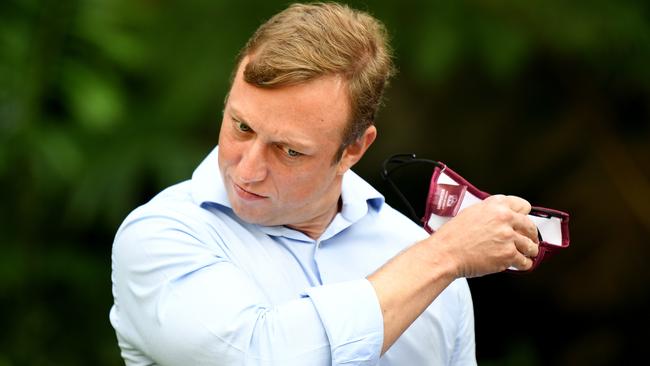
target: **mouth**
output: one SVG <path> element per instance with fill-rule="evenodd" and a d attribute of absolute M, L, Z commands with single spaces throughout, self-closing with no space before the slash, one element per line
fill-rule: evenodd
<path fill-rule="evenodd" d="M 232 183 L 233 185 L 234 190 L 239 197 L 245 200 L 251 201 L 263 199 L 267 198 L 267 197 L 251 192 L 243 188 L 235 183 Z"/>

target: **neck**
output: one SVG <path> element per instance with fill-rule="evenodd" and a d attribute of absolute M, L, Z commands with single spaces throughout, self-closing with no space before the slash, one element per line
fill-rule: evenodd
<path fill-rule="evenodd" d="M 331 206 L 328 210 L 307 223 L 294 225 L 286 225 L 290 228 L 299 231 L 303 233 L 312 239 L 317 240 L 323 233 L 339 211 L 340 211 L 342 203 L 340 196 L 335 204 Z"/>

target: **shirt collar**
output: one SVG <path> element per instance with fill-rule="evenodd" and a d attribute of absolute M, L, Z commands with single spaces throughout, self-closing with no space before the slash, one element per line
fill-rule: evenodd
<path fill-rule="evenodd" d="M 384 202 L 383 196 L 354 172 L 350 170 L 344 174 L 342 182 L 342 204 L 341 211 L 337 214 L 320 239 L 324 240 L 333 236 L 365 216 L 369 210 L 379 211 Z M 192 196 L 197 205 L 210 204 L 215 204 L 232 209 L 227 195 L 218 164 L 218 145 L 208 155 L 195 170 L 192 176 Z M 269 235 L 290 237 L 294 239 L 303 240 L 308 237 L 301 233 L 283 226 L 271 227 L 260 226 L 258 227 Z"/>
<path fill-rule="evenodd" d="M 384 201 L 384 197 L 369 184 L 354 172 L 349 170 L 343 175 L 342 188 L 342 207 L 340 213 L 345 219 L 351 222 L 355 222 L 365 216 L 370 208 L 379 211 Z"/>
<path fill-rule="evenodd" d="M 218 146 L 213 149 L 194 171 L 191 182 L 192 194 L 195 203 L 202 205 L 205 203 L 216 204 L 230 208 L 232 208 L 227 195 L 220 171 L 218 161 Z"/>

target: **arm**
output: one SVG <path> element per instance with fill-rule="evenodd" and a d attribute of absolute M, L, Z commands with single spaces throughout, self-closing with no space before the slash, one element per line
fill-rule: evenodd
<path fill-rule="evenodd" d="M 131 221 L 119 231 L 115 241 L 113 256 L 113 279 L 116 311 L 118 315 L 114 324 L 121 337 L 155 362 L 162 365 L 327 365 L 353 362 L 357 365 L 374 365 L 379 357 L 383 334 L 381 314 L 373 288 L 366 279 L 308 289 L 304 295 L 281 304 L 271 304 L 255 280 L 215 248 L 206 246 L 203 241 L 210 235 L 199 231 L 200 225 L 187 226 L 188 220 L 180 221 L 158 215 L 151 215 Z"/>
<path fill-rule="evenodd" d="M 493 196 L 464 210 L 442 227 L 434 234 L 410 247 L 368 277 L 376 291 L 384 319 L 384 341 L 381 353 L 386 351 L 395 341 L 454 279 L 462 277 L 473 277 L 502 271 L 511 266 L 524 270 L 533 266 L 530 257 L 536 256 L 538 249 L 535 225 L 525 216 L 530 210 L 530 204 L 520 198 L 509 196 Z"/>

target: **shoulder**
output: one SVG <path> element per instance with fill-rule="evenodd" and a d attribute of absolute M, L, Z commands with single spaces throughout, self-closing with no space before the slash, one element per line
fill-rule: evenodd
<path fill-rule="evenodd" d="M 113 245 L 113 261 L 119 263 L 128 263 L 139 260 L 151 259 L 153 257 L 163 257 L 167 254 L 178 253 L 206 255 L 214 255 L 217 242 L 221 242 L 220 236 L 221 227 L 225 227 L 224 219 L 225 214 L 219 214 L 218 210 L 209 210 L 203 207 L 192 199 L 190 188 L 190 181 L 185 181 L 164 190 L 148 202 L 133 210 L 124 220 L 117 231 Z"/>
<path fill-rule="evenodd" d="M 377 210 L 370 210 L 365 220 L 358 223 L 366 230 L 370 230 L 377 236 L 402 242 L 406 245 L 410 245 L 417 241 L 424 239 L 429 235 L 423 228 L 403 214 L 395 209 L 387 203 L 384 202 Z"/>
<path fill-rule="evenodd" d="M 353 211 L 360 215 L 348 214 L 352 219 L 362 216 L 363 218 L 355 222 L 356 229 L 374 233 L 385 236 L 387 240 L 398 237 L 412 244 L 413 241 L 423 239 L 428 235 L 423 228 L 385 202 L 383 195 L 364 179 L 352 171 L 348 171 L 344 177 L 342 189 L 342 196 L 344 204 L 344 211 L 346 205 L 355 209 L 349 211 Z M 343 213 L 345 217 L 346 212 Z"/>
<path fill-rule="evenodd" d="M 227 207 L 214 202 L 204 201 L 198 200 L 194 194 L 194 187 L 192 181 L 188 180 L 169 187 L 160 192 L 148 202 L 136 208 L 127 216 L 118 230 L 118 234 L 127 227 L 134 224 L 139 224 L 145 221 L 167 220 L 181 226 L 188 226 L 198 230 L 203 227 L 218 225 L 229 218 L 231 210 Z"/>
<path fill-rule="evenodd" d="M 131 232 L 135 228 L 144 233 L 156 230 L 159 224 L 165 224 L 175 227 L 186 227 L 189 229 L 196 229 L 199 227 L 194 224 L 199 222 L 204 214 L 203 209 L 192 200 L 189 188 L 189 180 L 170 187 L 162 191 L 148 202 L 134 209 L 124 220 L 118 229 L 116 237 L 118 238 L 126 232 Z"/>

